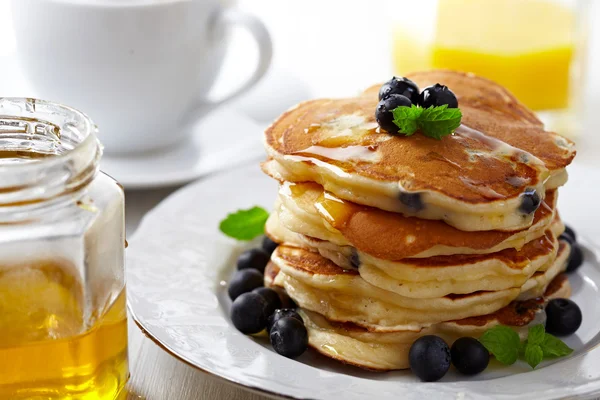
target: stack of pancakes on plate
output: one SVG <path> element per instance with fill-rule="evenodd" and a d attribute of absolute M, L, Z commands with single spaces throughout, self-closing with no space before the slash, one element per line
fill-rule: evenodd
<path fill-rule="evenodd" d="M 473 75 L 447 71 L 430 71 L 406 76 L 422 88 L 437 83 L 445 84 L 456 94 L 463 117 L 461 126 L 451 135 L 436 140 L 418 133 L 409 137 L 391 135 L 379 128 L 374 118 L 379 86 L 373 87 L 354 98 L 307 101 L 286 112 L 267 129 L 264 140 L 269 159 L 263 163 L 263 171 L 280 182 L 278 197 L 265 232 L 279 245 L 265 271 L 266 284 L 283 287 L 300 308 L 309 334 L 309 344 L 321 353 L 347 363 L 374 370 L 408 369 L 408 349 L 418 337 L 428 334 L 440 335 L 450 344 L 461 336 L 478 337 L 487 329 L 497 324 L 509 325 L 521 332 L 543 318 L 542 308 L 549 298 L 570 296 L 569 282 L 563 273 L 570 253 L 569 243 L 557 240 L 564 228 L 556 209 L 557 189 L 567 181 L 566 167 L 576 155 L 572 141 L 545 130 L 539 119 L 501 86 Z"/>

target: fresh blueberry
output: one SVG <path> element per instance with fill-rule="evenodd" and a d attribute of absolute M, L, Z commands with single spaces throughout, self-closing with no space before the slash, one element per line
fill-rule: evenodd
<path fill-rule="evenodd" d="M 268 318 L 271 315 L 278 309 L 281 307 L 281 300 L 277 292 L 273 289 L 264 287 L 261 287 L 253 290 L 253 292 L 262 296 L 265 300 L 267 304 L 266 307 L 266 314 Z"/>
<path fill-rule="evenodd" d="M 237 264 L 237 270 L 254 269 L 264 273 L 265 268 L 271 257 L 265 251 L 261 249 L 255 248 L 256 249 L 251 249 L 244 252 L 238 257 Z"/>
<path fill-rule="evenodd" d="M 570 234 L 565 231 L 560 235 L 558 239 L 561 240 L 568 242 L 572 247 L 574 245 L 576 241 L 575 240 Z"/>
<path fill-rule="evenodd" d="M 577 240 L 577 236 L 575 232 L 570 226 L 566 225 L 564 234 L 565 233 L 569 234 L 575 241 Z"/>
<path fill-rule="evenodd" d="M 565 336 L 573 333 L 580 327 L 582 320 L 582 314 L 580 309 L 576 303 L 568 299 L 561 298 L 550 300 L 545 309 L 546 315 L 546 332 L 559 336 Z"/>
<path fill-rule="evenodd" d="M 458 101 L 455 95 L 447 86 L 437 83 L 437 84 L 427 87 L 421 92 L 419 99 L 419 105 L 424 108 L 428 108 L 434 106 L 439 106 L 446 105 L 450 108 L 458 108 Z"/>
<path fill-rule="evenodd" d="M 412 345 L 409 351 L 409 365 L 414 374 L 423 381 L 430 382 L 436 381 L 442 378 L 446 373 L 450 367 L 451 361 L 450 349 L 444 340 L 437 336 L 433 335 L 426 335 L 416 340 Z"/>
<path fill-rule="evenodd" d="M 246 269 L 237 272 L 230 281 L 228 289 L 228 293 L 231 300 L 235 300 L 236 298 L 245 293 L 250 292 L 256 288 L 264 286 L 264 279 L 263 275 L 258 271 L 254 269 Z"/>
<path fill-rule="evenodd" d="M 350 259 L 350 263 L 352 267 L 358 269 L 360 266 L 360 257 L 356 249 L 354 248 L 352 248 L 351 256 Z"/>
<path fill-rule="evenodd" d="M 265 313 L 266 303 L 265 299 L 260 295 L 256 293 L 245 293 L 241 295 L 233 302 L 231 310 L 231 319 L 234 326 L 241 332 L 245 334 L 255 334 L 265 329 L 267 317 Z"/>
<path fill-rule="evenodd" d="M 418 212 L 424 209 L 424 204 L 421 197 L 420 193 L 401 192 L 399 196 L 400 202 L 407 207 L 410 211 L 414 212 Z"/>
<path fill-rule="evenodd" d="M 271 255 L 278 246 L 278 243 L 277 243 L 272 240 L 267 236 L 266 235 L 263 239 L 262 244 L 262 248 L 267 254 Z"/>
<path fill-rule="evenodd" d="M 275 322 L 270 332 L 270 341 L 275 351 L 279 354 L 289 358 L 296 358 L 303 354 L 308 349 L 308 334 L 306 328 L 302 322 L 295 318 L 289 317 L 283 317 Z"/>
<path fill-rule="evenodd" d="M 286 308 L 284 309 L 278 309 L 268 317 L 267 322 L 267 331 L 270 332 L 272 327 L 280 319 L 286 317 L 295 318 L 302 322 L 304 321 L 295 309 Z"/>
<path fill-rule="evenodd" d="M 379 92 L 379 100 L 382 100 L 393 94 L 403 95 L 409 99 L 411 103 L 417 105 L 419 97 L 420 91 L 417 85 L 412 81 L 406 78 L 402 77 L 393 77 L 392 79 L 382 85 Z"/>
<path fill-rule="evenodd" d="M 396 94 L 392 94 L 379 102 L 376 109 L 375 116 L 377 121 L 381 128 L 394 135 L 398 133 L 399 129 L 393 122 L 394 118 L 392 110 L 400 106 L 406 106 L 410 107 L 412 105 L 411 100 L 404 96 Z"/>
<path fill-rule="evenodd" d="M 455 341 L 450 350 L 452 363 L 460 373 L 467 375 L 474 375 L 481 372 L 487 368 L 489 361 L 489 352 L 477 339 L 470 337 L 462 337 Z"/>
<path fill-rule="evenodd" d="M 535 189 L 527 189 L 521 196 L 521 204 L 519 208 L 522 213 L 526 214 L 530 214 L 536 211 L 538 207 L 539 207 L 541 203 L 541 199 L 539 195 Z"/>
<path fill-rule="evenodd" d="M 571 250 L 569 256 L 569 258 L 566 270 L 568 273 L 576 271 L 582 265 L 583 261 L 583 253 L 581 247 L 576 243 L 571 244 Z"/>

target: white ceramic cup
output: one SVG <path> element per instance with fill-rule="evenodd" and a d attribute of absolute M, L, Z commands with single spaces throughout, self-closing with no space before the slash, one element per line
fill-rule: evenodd
<path fill-rule="evenodd" d="M 267 70 L 272 57 L 272 46 L 268 31 L 259 19 L 232 7 L 231 1 L 221 0 L 13 0 L 11 5 L 17 42 L 17 53 L 22 69 L 38 97 L 70 105 L 87 113 L 99 126 L 101 140 L 109 153 L 134 153 L 162 149 L 184 139 L 190 130 L 183 129 L 186 123 L 198 118 L 219 104 L 247 90 L 260 80 Z M 230 26 L 241 26 L 251 33 L 258 44 L 259 60 L 252 76 L 236 90 L 218 101 L 209 101 L 206 97 L 220 70 L 228 43 Z"/>

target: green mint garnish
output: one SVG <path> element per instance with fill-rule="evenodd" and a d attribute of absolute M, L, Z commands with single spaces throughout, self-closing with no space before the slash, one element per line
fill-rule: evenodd
<path fill-rule="evenodd" d="M 459 108 L 450 108 L 446 105 L 424 108 L 413 105 L 411 107 L 403 106 L 398 107 L 393 110 L 394 123 L 399 129 L 398 133 L 407 136 L 414 134 L 418 129 L 426 136 L 440 140 L 444 136 L 451 134 L 460 126 L 462 114 Z"/>
<path fill-rule="evenodd" d="M 226 218 L 220 222 L 219 228 L 224 234 L 238 240 L 247 241 L 264 234 L 264 227 L 269 215 L 267 211 L 260 207 L 256 206 L 246 210 L 238 210 L 237 212 L 228 214 Z"/>
<path fill-rule="evenodd" d="M 506 326 L 498 325 L 486 331 L 479 339 L 486 349 L 492 353 L 499 362 L 508 365 L 515 363 L 518 358 L 520 345 L 520 339 L 518 334 L 512 329 Z"/>
<path fill-rule="evenodd" d="M 572 353 L 573 349 L 569 348 L 566 344 L 556 337 L 550 334 L 546 333 L 544 339 L 544 341 L 541 346 L 544 356 L 549 358 L 554 357 L 560 357 L 568 355 Z"/>
<path fill-rule="evenodd" d="M 416 132 L 418 128 L 417 122 L 422 113 L 424 109 L 415 105 L 410 106 L 412 107 L 402 106 L 398 107 L 392 111 L 394 118 L 393 122 L 399 129 L 398 133 L 402 134 L 406 136 L 410 136 Z"/>
<path fill-rule="evenodd" d="M 481 336 L 479 340 L 500 362 L 508 365 L 512 364 L 518 359 L 519 355 L 534 369 L 545 358 L 566 356 L 574 352 L 564 342 L 550 334 L 546 333 L 543 325 L 536 325 L 529 328 L 527 340 L 521 342 L 517 333 L 512 329 L 506 326 L 499 325 L 488 330 Z"/>

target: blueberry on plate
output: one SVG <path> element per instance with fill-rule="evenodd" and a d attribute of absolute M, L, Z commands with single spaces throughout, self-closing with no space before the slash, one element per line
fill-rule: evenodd
<path fill-rule="evenodd" d="M 287 317 L 291 318 L 295 318 L 301 322 L 303 322 L 302 318 L 295 309 L 287 308 L 279 309 L 275 310 L 275 312 L 268 316 L 267 321 L 267 331 L 270 332 L 273 326 L 279 319 Z"/>
<path fill-rule="evenodd" d="M 274 350 L 279 354 L 289 358 L 296 358 L 303 354 L 308 349 L 308 334 L 306 328 L 302 322 L 295 318 L 291 317 L 284 317 L 276 321 L 271 329 L 269 337 Z"/>
<path fill-rule="evenodd" d="M 559 336 L 564 336 L 574 333 L 580 326 L 582 322 L 582 314 L 578 305 L 569 299 L 560 298 L 549 301 L 545 309 L 546 315 L 546 332 Z"/>
<path fill-rule="evenodd" d="M 412 104 L 409 98 L 401 95 L 392 94 L 379 102 L 376 109 L 375 116 L 379 126 L 391 134 L 398 134 L 399 128 L 393 123 L 394 117 L 392 111 L 396 108 L 402 106 L 406 106 L 410 107 Z"/>
<path fill-rule="evenodd" d="M 584 258 L 582 248 L 576 243 L 571 244 L 571 249 L 567 266 L 566 271 L 568 273 L 576 271 L 577 269 L 581 267 Z"/>
<path fill-rule="evenodd" d="M 245 293 L 250 292 L 256 288 L 264 286 L 264 279 L 263 275 L 258 271 L 254 269 L 246 269 L 237 272 L 230 281 L 228 289 L 228 293 L 231 300 L 235 300 L 236 298 Z"/>
<path fill-rule="evenodd" d="M 245 334 L 255 334 L 265 329 L 267 317 L 265 313 L 266 303 L 265 299 L 260 295 L 256 293 L 245 293 L 241 295 L 233 302 L 231 310 L 231 319 L 234 326 L 241 332 Z"/>
<path fill-rule="evenodd" d="M 565 232 L 563 233 L 569 234 L 575 241 L 577 240 L 577 236 L 574 230 L 569 226 L 565 226 Z"/>
<path fill-rule="evenodd" d="M 572 246 L 574 245 L 576 241 L 575 240 L 570 234 L 565 231 L 558 237 L 559 240 L 563 240 L 567 242 Z"/>
<path fill-rule="evenodd" d="M 259 294 L 265 299 L 266 303 L 266 310 L 265 310 L 267 317 L 271 316 L 275 311 L 281 307 L 281 300 L 277 292 L 270 288 L 264 287 L 259 287 L 261 288 L 254 289 L 253 292 Z"/>
<path fill-rule="evenodd" d="M 450 367 L 451 361 L 450 349 L 444 340 L 437 336 L 433 335 L 427 335 L 419 338 L 413 343 L 409 351 L 409 365 L 414 374 L 423 381 L 430 382 L 436 381 L 442 378 L 446 373 Z"/>
<path fill-rule="evenodd" d="M 379 92 L 379 100 L 382 100 L 393 94 L 403 95 L 409 99 L 411 103 L 417 105 L 419 97 L 420 91 L 417 85 L 412 81 L 404 77 L 394 77 L 382 85 Z"/>
<path fill-rule="evenodd" d="M 450 108 L 458 108 L 458 101 L 455 95 L 447 86 L 437 83 L 433 85 L 425 88 L 421 93 L 419 99 L 419 105 L 424 108 L 428 108 L 434 106 L 439 106 L 446 105 Z"/>
<path fill-rule="evenodd" d="M 455 341 L 450 350 L 451 358 L 452 363 L 459 372 L 466 375 L 474 375 L 483 371 L 487 368 L 489 361 L 489 352 L 477 339 L 470 337 L 462 337 Z"/>
<path fill-rule="evenodd" d="M 278 243 L 271 240 L 268 236 L 264 236 L 262 243 L 262 248 L 267 254 L 271 255 L 278 246 Z"/>
<path fill-rule="evenodd" d="M 270 256 L 262 249 L 255 248 L 245 251 L 238 257 L 237 264 L 237 270 L 254 269 L 259 271 L 264 272 L 266 266 L 270 259 Z"/>

